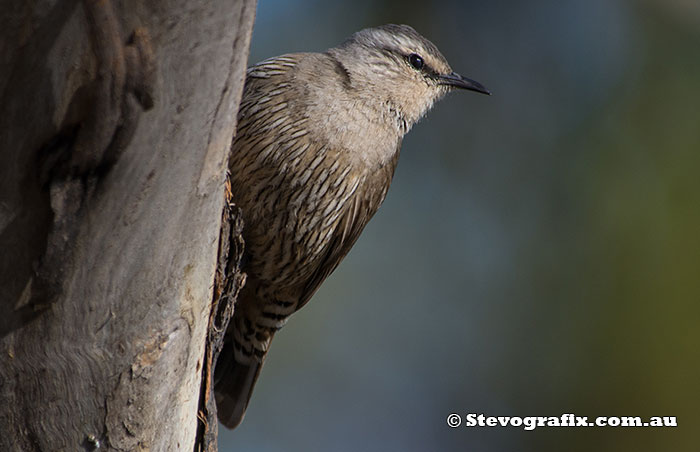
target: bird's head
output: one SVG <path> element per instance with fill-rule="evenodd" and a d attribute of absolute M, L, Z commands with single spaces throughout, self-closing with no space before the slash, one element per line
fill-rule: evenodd
<path fill-rule="evenodd" d="M 389 24 L 374 28 L 364 29 L 354 34 L 339 46 L 329 51 L 344 67 L 350 82 L 350 89 L 366 94 L 365 99 L 380 104 L 379 108 L 387 108 L 391 115 L 396 115 L 399 121 L 403 123 L 404 133 L 428 111 L 436 101 L 453 89 L 464 89 L 491 94 L 483 85 L 453 72 L 447 61 L 434 44 L 422 36 L 409 26 Z"/>

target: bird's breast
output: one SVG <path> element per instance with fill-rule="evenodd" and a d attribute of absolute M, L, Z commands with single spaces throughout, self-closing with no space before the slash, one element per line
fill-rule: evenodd
<path fill-rule="evenodd" d="M 343 219 L 357 213 L 349 210 L 362 206 L 360 230 L 378 208 L 384 198 L 393 173 L 400 137 L 376 108 L 370 108 L 362 102 L 349 100 L 345 91 L 331 89 L 321 93 L 312 84 L 302 89 L 283 84 L 273 89 L 253 84 L 248 87 L 242 105 L 238 133 L 232 147 L 230 162 L 232 189 L 235 201 L 242 208 L 245 224 L 243 233 L 249 258 L 248 275 L 277 287 L 302 286 L 318 268 L 333 240 L 344 231 L 338 231 Z"/>

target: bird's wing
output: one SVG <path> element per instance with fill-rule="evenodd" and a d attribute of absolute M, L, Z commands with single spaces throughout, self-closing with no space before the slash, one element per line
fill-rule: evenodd
<path fill-rule="evenodd" d="M 247 69 L 246 73 L 247 79 L 253 79 L 257 78 L 262 79 L 267 79 L 277 75 L 282 75 L 289 70 L 297 65 L 299 59 L 306 54 L 301 53 L 293 53 L 272 57 L 257 63 Z"/>

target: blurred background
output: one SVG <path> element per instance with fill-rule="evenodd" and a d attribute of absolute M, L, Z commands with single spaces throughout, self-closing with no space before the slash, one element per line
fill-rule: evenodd
<path fill-rule="evenodd" d="M 454 93 L 444 100 L 406 137 L 395 179 L 386 201 L 347 258 L 302 311 L 276 336 L 244 422 L 234 433 L 221 428 L 221 451 L 693 451 L 700 447 L 700 5 L 696 0 L 404 1 L 355 0 L 344 2 L 259 0 L 249 63 L 286 52 L 326 50 L 361 28 L 388 23 L 407 23 L 436 44 L 457 72 L 484 83 L 494 94 L 489 97 L 470 92 Z M 482 413 L 495 416 L 678 416 L 678 428 L 539 428 L 530 433 L 520 428 L 448 428 L 446 418 L 449 413 Z"/>

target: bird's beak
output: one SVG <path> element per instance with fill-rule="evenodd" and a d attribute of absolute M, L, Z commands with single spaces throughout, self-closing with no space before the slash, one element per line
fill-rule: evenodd
<path fill-rule="evenodd" d="M 456 73 L 452 72 L 451 74 L 441 75 L 438 76 L 439 82 L 440 84 L 463 89 L 479 92 L 484 94 L 491 95 L 491 92 L 478 82 L 464 77 Z"/>

